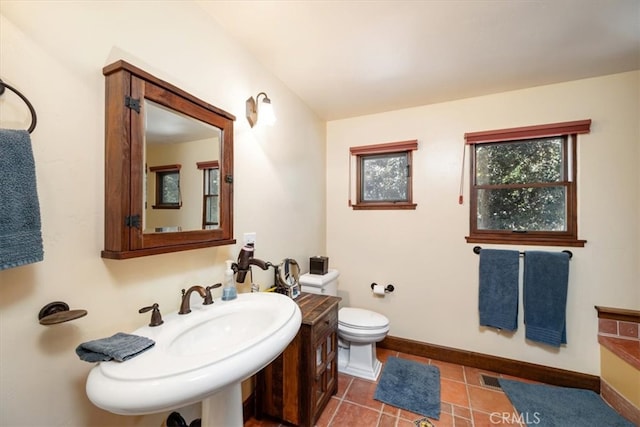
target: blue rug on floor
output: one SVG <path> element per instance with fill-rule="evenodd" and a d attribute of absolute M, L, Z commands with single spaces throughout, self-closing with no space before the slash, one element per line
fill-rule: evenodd
<path fill-rule="evenodd" d="M 599 426 L 616 427 L 633 427 L 633 424 L 625 419 L 616 412 L 597 394 L 590 390 L 552 386 L 541 384 L 532 384 L 503 379 L 499 379 L 500 386 L 514 406 L 521 420 L 529 426 L 546 427 Z"/>
<path fill-rule="evenodd" d="M 440 372 L 438 367 L 395 357 L 389 357 L 384 366 L 373 398 L 387 404 L 438 420 L 440 415 Z"/>

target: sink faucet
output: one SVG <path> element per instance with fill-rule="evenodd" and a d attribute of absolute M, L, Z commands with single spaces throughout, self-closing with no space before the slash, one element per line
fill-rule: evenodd
<path fill-rule="evenodd" d="M 255 258 L 254 257 L 254 243 L 247 243 L 240 251 L 237 262 L 232 264 L 232 268 L 236 275 L 236 283 L 244 283 L 247 274 L 250 270 L 250 266 L 253 265 L 257 266 L 263 270 L 266 270 L 270 267 L 275 267 L 272 263 Z"/>
<path fill-rule="evenodd" d="M 221 282 L 211 286 L 208 286 L 205 288 L 199 285 L 191 286 L 188 290 L 182 289 L 182 299 L 180 309 L 178 314 L 187 314 L 191 312 L 190 305 L 190 299 L 192 292 L 196 291 L 204 300 L 202 305 L 209 305 L 213 303 L 213 299 L 211 293 L 211 289 L 215 289 L 221 287 Z"/>

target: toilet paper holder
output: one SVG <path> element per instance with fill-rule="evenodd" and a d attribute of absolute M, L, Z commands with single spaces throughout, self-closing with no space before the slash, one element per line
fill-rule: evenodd
<path fill-rule="evenodd" d="M 384 289 L 385 293 L 389 293 L 394 291 L 395 288 L 394 287 L 392 284 L 388 284 Z M 371 287 L 372 291 L 376 286 L 379 286 L 375 283 L 371 283 L 370 287 Z"/>

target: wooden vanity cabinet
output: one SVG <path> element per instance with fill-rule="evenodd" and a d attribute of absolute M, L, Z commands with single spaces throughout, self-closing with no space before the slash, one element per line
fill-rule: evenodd
<path fill-rule="evenodd" d="M 337 338 L 338 316 L 338 304 L 341 298 L 330 296 L 302 293 L 296 300 L 302 312 L 302 325 L 297 335 L 280 356 L 258 374 L 256 392 L 258 417 L 265 415 L 271 416 L 298 426 L 313 426 L 319 417 L 332 395 L 337 394 L 338 380 L 337 360 L 338 355 Z"/>

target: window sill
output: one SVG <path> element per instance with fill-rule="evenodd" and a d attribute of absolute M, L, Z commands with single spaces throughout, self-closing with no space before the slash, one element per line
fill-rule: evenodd
<path fill-rule="evenodd" d="M 181 205 L 177 204 L 159 204 L 157 205 L 152 205 L 152 209 L 180 209 L 181 207 Z"/>
<path fill-rule="evenodd" d="M 545 246 L 583 247 L 585 246 L 586 240 L 546 237 L 527 236 L 522 234 L 512 235 L 473 236 L 465 236 L 467 243 L 480 243 L 501 244 L 522 245 Z"/>
<path fill-rule="evenodd" d="M 417 204 L 413 203 L 399 202 L 397 203 L 368 203 L 352 204 L 351 207 L 355 210 L 416 210 Z"/>

